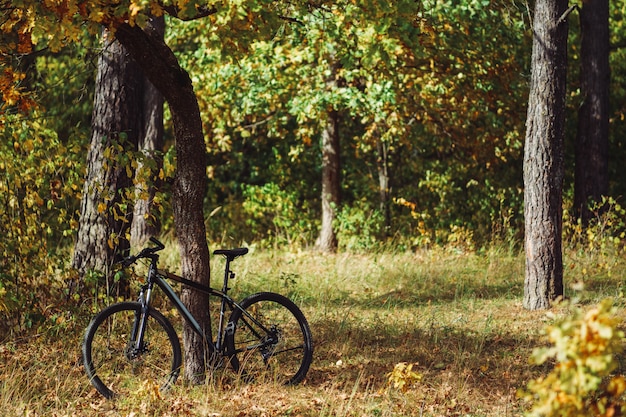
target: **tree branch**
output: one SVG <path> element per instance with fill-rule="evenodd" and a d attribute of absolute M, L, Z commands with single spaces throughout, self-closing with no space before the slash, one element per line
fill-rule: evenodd
<path fill-rule="evenodd" d="M 264 118 L 255 122 L 246 124 L 241 124 L 241 127 L 245 129 L 255 129 L 255 128 L 268 122 L 273 118 L 276 112 L 272 112 Z"/>
<path fill-rule="evenodd" d="M 187 93 L 185 90 L 192 85 L 188 74 L 180 65 L 174 54 L 160 37 L 156 29 L 150 23 L 143 29 L 137 26 L 131 26 L 127 23 L 123 23 L 115 28 L 114 36 L 119 40 L 129 53 L 140 65 L 146 76 L 155 87 L 159 89 L 169 103 L 176 102 Z"/>
<path fill-rule="evenodd" d="M 282 20 L 284 20 L 291 23 L 295 23 L 301 25 L 301 26 L 305 26 L 304 22 L 298 19 L 282 15 L 278 15 L 278 19 L 279 18 Z"/>
<path fill-rule="evenodd" d="M 203 18 L 217 13 L 217 9 L 214 5 L 213 7 L 201 6 L 197 8 L 197 12 L 195 15 L 187 17 L 188 16 L 179 16 L 179 9 L 173 5 L 163 6 L 164 10 L 171 16 L 176 18 L 182 21 L 191 21 Z"/>
<path fill-rule="evenodd" d="M 565 11 L 560 17 L 557 22 L 557 25 L 559 25 L 565 22 L 569 15 L 575 10 L 580 10 L 580 7 L 576 4 L 574 4 Z"/>

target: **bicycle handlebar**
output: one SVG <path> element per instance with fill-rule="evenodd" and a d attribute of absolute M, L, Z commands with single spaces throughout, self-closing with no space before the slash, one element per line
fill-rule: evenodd
<path fill-rule="evenodd" d="M 149 241 L 156 245 L 155 247 L 146 247 L 140 252 L 136 255 L 127 257 L 123 259 L 123 260 L 119 262 L 123 267 L 127 267 L 131 265 L 140 259 L 147 258 L 152 258 L 155 253 L 164 249 L 165 247 L 160 241 L 153 237 L 151 237 Z"/>

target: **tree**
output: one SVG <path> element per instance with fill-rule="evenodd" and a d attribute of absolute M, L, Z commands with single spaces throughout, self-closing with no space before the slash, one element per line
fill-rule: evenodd
<path fill-rule="evenodd" d="M 144 99 L 142 105 L 143 115 L 142 131 L 139 139 L 138 148 L 142 154 L 138 162 L 135 174 L 135 198 L 131 229 L 131 247 L 142 246 L 150 237 L 158 234 L 159 224 L 154 212 L 155 208 L 154 200 L 159 179 L 158 173 L 162 167 L 162 159 L 159 153 L 163 150 L 164 140 L 163 112 L 164 102 L 162 94 L 144 76 L 143 85 Z M 165 21 L 163 16 L 153 19 L 153 24 L 162 37 L 165 31 Z"/>
<path fill-rule="evenodd" d="M 341 213 L 342 191 L 360 202 L 365 200 L 362 189 L 341 188 L 343 169 L 357 169 L 340 163 L 343 153 L 352 151 L 375 165 L 377 158 L 374 154 L 379 140 L 385 141 L 386 152 L 392 152 L 389 144 L 403 139 L 415 109 L 397 111 L 396 94 L 405 96 L 410 83 L 405 81 L 409 66 L 413 64 L 413 48 L 418 44 L 419 30 L 415 25 L 416 3 L 408 0 L 391 4 L 381 1 L 370 2 L 366 7 L 343 1 L 291 15 L 295 22 L 279 31 L 271 42 L 261 41 L 255 43 L 251 54 L 236 60 L 227 58 L 215 63 L 220 70 L 206 74 L 207 62 L 215 62 L 189 48 L 189 60 L 196 63 L 198 73 L 204 73 L 202 87 L 207 91 L 199 96 L 208 120 L 219 119 L 214 126 L 214 136 L 223 147 L 232 149 L 235 138 L 245 143 L 252 134 L 256 143 L 267 143 L 266 136 L 280 139 L 287 151 L 283 161 L 290 163 L 281 177 L 280 172 L 271 172 L 272 179 L 282 187 L 293 189 L 292 173 L 296 165 L 309 167 L 303 188 L 297 190 L 300 200 L 314 201 L 316 226 L 321 223 L 316 245 L 324 251 L 334 251 L 338 244 L 336 217 Z M 318 175 L 319 183 L 310 188 L 311 160 L 319 163 L 313 170 Z M 378 181 L 368 185 L 369 175 L 359 172 L 358 177 L 368 190 L 377 187 Z M 267 148 L 275 152 L 277 148 L 272 142 Z M 386 208 L 389 196 L 386 189 L 384 195 Z M 319 148 L 321 155 L 309 156 Z M 387 178 L 390 165 L 386 162 Z"/>
<path fill-rule="evenodd" d="M 607 196 L 609 191 L 609 171 L 608 167 L 609 141 L 609 93 L 610 79 L 609 56 L 609 0 L 590 0 L 582 3 L 580 11 L 581 29 L 581 58 L 580 85 L 582 100 L 578 113 L 578 127 L 576 139 L 575 162 L 574 207 L 576 217 L 586 225 L 593 215 L 590 209 L 591 203 L 600 203 L 603 196 Z"/>
<path fill-rule="evenodd" d="M 79 227 L 71 265 L 83 276 L 87 271 L 95 271 L 105 276 L 108 280 L 111 276 L 112 264 L 128 251 L 134 236 L 133 245 L 143 244 L 156 228 L 148 222 L 150 203 L 154 195 L 154 178 L 145 178 L 158 169 L 158 162 L 155 157 L 163 142 L 163 100 L 161 95 L 144 76 L 141 70 L 108 30 L 104 28 L 102 38 L 103 48 L 99 61 L 93 110 L 91 142 L 87 159 L 87 175 L 83 189 Z M 164 29 L 164 18 L 154 19 L 162 36 Z M 141 149 L 142 157 L 136 158 L 134 152 Z M 138 159 L 136 170 L 132 168 L 134 159 Z M 131 190 L 134 175 L 135 192 Z"/>
<path fill-rule="evenodd" d="M 321 183 L 321 206 L 322 216 L 318 247 L 322 251 L 328 253 L 335 253 L 338 245 L 334 222 L 336 218 L 336 211 L 339 210 L 341 187 L 340 124 L 340 116 L 338 111 L 332 107 L 327 111 L 326 122 L 321 134 L 321 150 L 322 154 L 321 163 L 322 178 Z M 338 69 L 339 65 L 335 57 L 329 57 L 328 61 L 330 65 L 329 77 L 326 83 L 328 91 L 335 91 L 338 87 Z"/>
<path fill-rule="evenodd" d="M 160 2 L 107 4 L 68 1 L 61 4 L 19 0 L 0 3 L 0 10 L 8 10 L 3 23 L 3 29 L 20 33 L 18 48 L 27 48 L 38 42 L 44 43 L 53 51 L 59 50 L 66 43 L 79 41 L 85 24 L 93 31 L 103 25 L 114 33 L 116 38 L 134 59 L 154 86 L 160 90 L 170 106 L 176 141 L 177 167 L 173 187 L 173 204 L 174 218 L 181 255 L 182 273 L 189 278 L 209 285 L 209 255 L 206 237 L 202 204 L 207 182 L 206 173 L 205 147 L 199 110 L 190 77 L 180 66 L 176 57 L 150 22 L 150 16 L 161 16 L 166 10 L 175 17 L 206 17 L 216 10 L 207 10 L 195 2 L 182 1 L 163 6 Z M 186 377 L 194 382 L 203 379 L 205 362 L 204 344 L 200 335 L 196 335 L 185 325 L 183 332 L 186 357 Z M 183 289 L 182 299 L 203 327 L 207 334 L 211 334 L 208 312 L 208 295 L 193 293 L 188 289 Z"/>
<path fill-rule="evenodd" d="M 72 266 L 79 271 L 81 277 L 91 270 L 103 274 L 108 280 L 112 275 L 112 264 L 126 254 L 129 249 L 129 243 L 126 234 L 132 213 L 128 208 L 129 196 L 125 194 L 129 189 L 132 183 L 126 152 L 133 152 L 136 148 L 143 122 L 137 115 L 137 109 L 141 109 L 143 98 L 141 84 L 142 76 L 139 67 L 129 58 L 123 46 L 113 38 L 110 32 L 104 28 L 102 39 L 103 49 L 99 59 L 91 127 L 91 144 L 87 158 L 87 175 L 83 188 L 78 232 L 72 262 Z"/>
<path fill-rule="evenodd" d="M 336 251 L 338 245 L 334 222 L 340 202 L 340 149 L 339 122 L 340 118 L 337 111 L 332 110 L 328 113 L 326 125 L 321 135 L 322 161 L 322 191 L 321 195 L 322 217 L 321 227 L 318 246 L 321 251 L 328 253 L 332 253 Z"/>
<path fill-rule="evenodd" d="M 531 65 L 531 74 L 526 131 L 524 163 L 524 182 L 525 252 L 526 262 L 523 306 L 532 310 L 548 308 L 552 302 L 563 295 L 563 270 L 561 244 L 562 220 L 562 190 L 564 174 L 564 138 L 567 53 L 566 49 L 568 29 L 567 16 L 567 0 L 538 0 L 535 5 L 533 23 L 533 41 Z"/>
<path fill-rule="evenodd" d="M 198 104 L 190 77 L 186 71 L 181 68 L 175 55 L 166 44 L 156 28 L 148 23 L 144 29 L 125 22 L 115 27 L 116 38 L 123 44 L 142 69 L 149 80 L 163 95 L 170 107 L 176 140 L 177 167 L 172 194 L 174 219 L 181 256 L 181 269 L 182 275 L 208 286 L 210 277 L 209 257 L 203 211 L 203 200 L 207 184 L 205 147 L 202 126 Z M 206 360 L 205 343 L 200 335 L 196 334 L 190 326 L 183 324 L 183 335 L 185 354 L 185 374 L 187 379 L 195 383 L 203 382 Z M 205 334 L 211 334 L 210 319 L 208 312 L 208 295 L 185 287 L 181 298 L 189 310 L 203 327 Z"/>

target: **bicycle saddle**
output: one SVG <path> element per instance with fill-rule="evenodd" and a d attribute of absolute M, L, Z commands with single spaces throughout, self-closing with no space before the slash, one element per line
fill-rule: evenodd
<path fill-rule="evenodd" d="M 242 256 L 248 253 L 248 248 L 237 248 L 233 249 L 219 249 L 214 251 L 213 254 L 216 255 L 222 255 L 226 256 L 228 260 L 232 261 L 233 260 L 238 256 Z"/>

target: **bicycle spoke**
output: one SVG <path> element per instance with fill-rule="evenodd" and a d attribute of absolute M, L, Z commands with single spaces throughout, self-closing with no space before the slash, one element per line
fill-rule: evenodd
<path fill-rule="evenodd" d="M 88 329 L 83 350 L 87 372 L 93 385 L 106 397 L 110 398 L 115 395 L 123 395 L 143 387 L 167 388 L 176 379 L 180 367 L 181 357 L 179 343 L 174 331 L 164 317 L 153 310 L 147 320 L 143 344 L 137 346 L 131 335 L 140 306 L 138 303 L 122 303 L 110 307 L 98 315 Z"/>
<path fill-rule="evenodd" d="M 291 301 L 280 295 L 271 293 L 261 293 L 252 296 L 242 302 L 241 306 L 246 309 L 246 313 L 240 310 L 235 310 L 231 319 L 235 326 L 235 332 L 230 341 L 232 348 L 238 354 L 231 362 L 234 368 L 242 374 L 246 380 L 264 380 L 284 384 L 291 384 L 299 382 L 304 378 L 312 360 L 312 343 L 309 329 L 305 319 L 301 312 Z"/>

